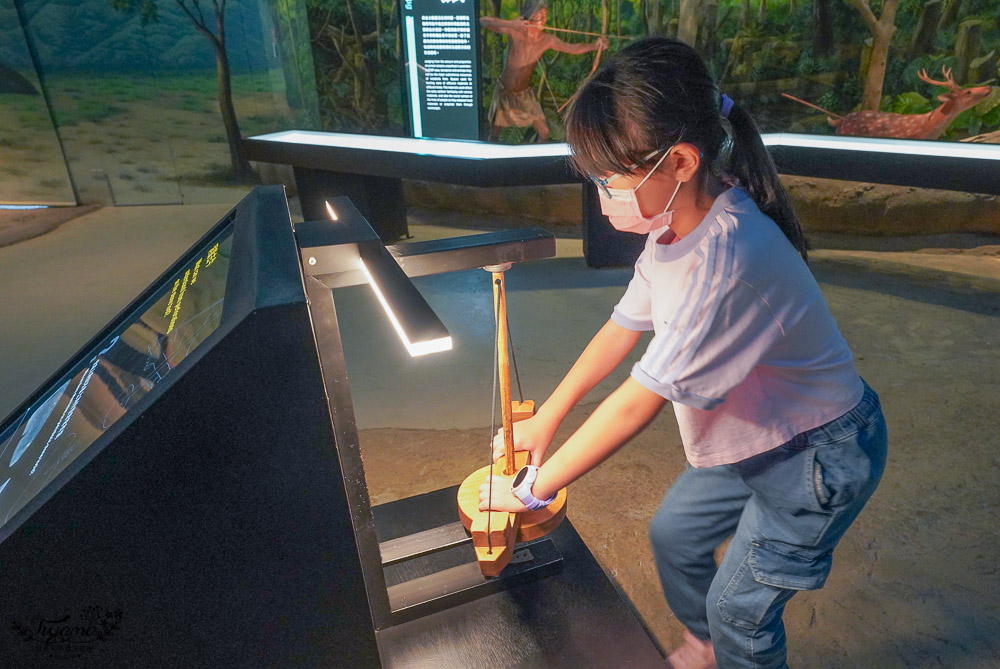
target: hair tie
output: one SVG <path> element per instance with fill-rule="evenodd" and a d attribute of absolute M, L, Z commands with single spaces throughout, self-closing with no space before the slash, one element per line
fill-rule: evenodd
<path fill-rule="evenodd" d="M 722 94 L 721 114 L 722 118 L 727 119 L 729 115 L 731 110 L 735 103 L 728 95 Z"/>

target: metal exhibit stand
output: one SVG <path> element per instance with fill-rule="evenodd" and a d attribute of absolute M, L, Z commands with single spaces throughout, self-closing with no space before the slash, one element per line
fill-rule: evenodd
<path fill-rule="evenodd" d="M 420 297 L 407 277 L 553 256 L 553 236 L 537 228 L 386 247 L 347 200 L 335 201 L 342 219 L 293 224 L 280 186 L 257 187 L 96 335 L 0 425 L 4 492 L 0 490 L 0 667 L 102 669 L 109 667 L 454 667 L 661 667 L 663 657 L 567 520 L 542 540 L 519 547 L 516 561 L 501 577 L 485 580 L 459 524 L 456 486 L 372 507 L 366 486 L 333 289 L 366 281 L 358 261 L 365 257 L 411 303 Z M 198 285 L 185 299 L 194 328 L 214 313 L 200 343 L 191 343 L 188 325 L 159 333 L 150 352 L 141 335 L 160 323 L 173 288 L 198 268 Z M 26 503 L 16 510 L 9 494 L 25 467 L 10 468 L 15 447 L 22 463 L 44 470 L 58 462 L 66 465 L 46 483 L 23 491 Z M 217 252 L 229 265 L 220 277 L 206 270 L 205 259 Z M 444 330 L 434 314 L 416 327 Z M 139 400 L 126 392 L 138 386 L 148 390 Z M 211 301 L 197 297 L 213 285 Z"/>
<path fill-rule="evenodd" d="M 496 579 L 484 578 L 475 560 L 434 573 L 387 586 L 384 569 L 472 543 L 461 523 L 457 521 L 381 542 L 376 539 L 374 521 L 365 522 L 371 511 L 359 449 L 351 446 L 359 442 L 332 290 L 368 282 L 358 267 L 360 258 L 391 254 L 408 277 L 475 268 L 493 264 L 550 257 L 556 253 L 553 235 L 540 229 L 513 230 L 385 248 L 369 224 L 347 197 L 330 200 L 339 219 L 299 223 L 295 230 L 310 308 L 316 328 L 317 344 L 334 421 L 337 442 L 341 447 L 341 462 L 356 532 L 363 555 L 362 565 L 376 629 L 400 623 L 481 597 L 559 570 L 562 559 L 550 540 L 543 539 L 520 548 L 518 562 Z"/>
<path fill-rule="evenodd" d="M 338 219 L 298 223 L 295 233 L 335 434 L 372 620 L 383 666 L 412 666 L 435 659 L 436 666 L 475 667 L 475 657 L 502 657 L 527 666 L 570 666 L 587 656 L 591 666 L 657 666 L 663 659 L 635 617 L 615 591 L 568 521 L 547 537 L 516 546 L 510 565 L 496 579 L 483 577 L 471 546 L 472 541 L 456 515 L 456 486 L 371 509 L 363 468 L 333 290 L 366 282 L 357 261 L 390 254 L 408 278 L 549 257 L 556 253 L 553 235 L 535 227 L 387 247 L 346 197 L 330 200 Z M 478 615 L 505 621 L 504 629 L 477 630 L 469 625 Z M 527 655 L 516 639 L 539 638 Z M 581 609 L 596 613 L 580 616 Z"/>
<path fill-rule="evenodd" d="M 286 131 L 244 139 L 240 150 L 250 160 L 293 165 L 305 218 L 322 218 L 322 198 L 334 195 L 352 195 L 358 206 L 378 230 L 383 240 L 390 241 L 407 234 L 401 178 L 481 187 L 581 183 L 581 179 L 570 170 L 566 158 L 569 148 L 560 144 L 511 146 L 482 143 L 355 136 L 322 132 Z M 780 174 L 1000 195 L 1000 146 L 954 142 L 775 133 L 762 136 Z M 582 232 L 585 259 L 590 267 L 623 266 L 632 264 L 642 249 L 645 236 L 615 231 L 601 211 L 595 187 L 584 179 L 582 198 Z"/>

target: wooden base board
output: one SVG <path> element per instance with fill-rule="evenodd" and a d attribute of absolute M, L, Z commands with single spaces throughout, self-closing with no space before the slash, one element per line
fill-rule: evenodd
<path fill-rule="evenodd" d="M 545 508 L 518 514 L 479 511 L 479 488 L 492 473 L 502 475 L 506 461 L 502 457 L 495 463 L 475 471 L 461 483 L 457 496 L 459 515 L 463 524 L 472 534 L 478 557 L 481 549 L 496 551 L 498 539 L 508 540 L 509 527 L 514 526 L 514 540 L 504 544 L 512 549 L 514 544 L 541 538 L 553 530 L 565 518 L 567 497 L 567 492 L 565 488 L 558 492 L 555 500 Z M 485 575 L 496 575 L 487 573 L 487 569 L 493 570 L 498 558 L 489 553 L 487 562 L 479 561 Z M 528 452 L 515 452 L 515 470 L 526 465 L 528 458 Z M 518 516 L 517 522 L 510 522 L 503 516 Z M 485 530 L 489 526 L 489 537 Z M 505 557 L 509 562 L 509 554 Z"/>

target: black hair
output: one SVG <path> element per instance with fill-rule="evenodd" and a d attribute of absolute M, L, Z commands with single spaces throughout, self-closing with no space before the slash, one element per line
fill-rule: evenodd
<path fill-rule="evenodd" d="M 523 19 L 528 20 L 539 10 L 548 8 L 547 0 L 528 0 L 523 7 L 520 16 Z"/>
<path fill-rule="evenodd" d="M 805 260 L 808 247 L 798 220 L 753 118 L 737 104 L 732 105 L 726 120 L 722 116 L 722 95 L 699 54 L 687 44 L 671 38 L 651 37 L 637 41 L 618 52 L 583 88 L 569 110 L 565 124 L 567 140 L 572 149 L 571 163 L 581 174 L 635 173 L 648 169 L 648 165 L 631 168 L 652 151 L 669 147 L 679 142 L 690 142 L 702 152 L 704 166 L 697 177 L 702 184 L 709 174 L 718 177 L 734 176 L 764 214 L 774 220 Z"/>

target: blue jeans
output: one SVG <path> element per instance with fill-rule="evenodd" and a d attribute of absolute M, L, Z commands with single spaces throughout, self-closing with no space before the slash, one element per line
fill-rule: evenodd
<path fill-rule="evenodd" d="M 665 596 L 675 616 L 696 636 L 713 642 L 718 668 L 787 668 L 785 636 L 782 616 L 785 605 L 796 591 L 821 589 L 829 573 L 834 548 L 877 487 L 886 463 L 887 431 L 877 394 L 866 384 L 863 398 L 854 409 L 825 425 L 803 433 L 775 449 L 737 463 L 701 469 L 688 468 L 670 488 L 652 522 L 650 536 Z M 732 538 L 721 564 L 716 566 L 713 551 L 731 534 Z"/>

